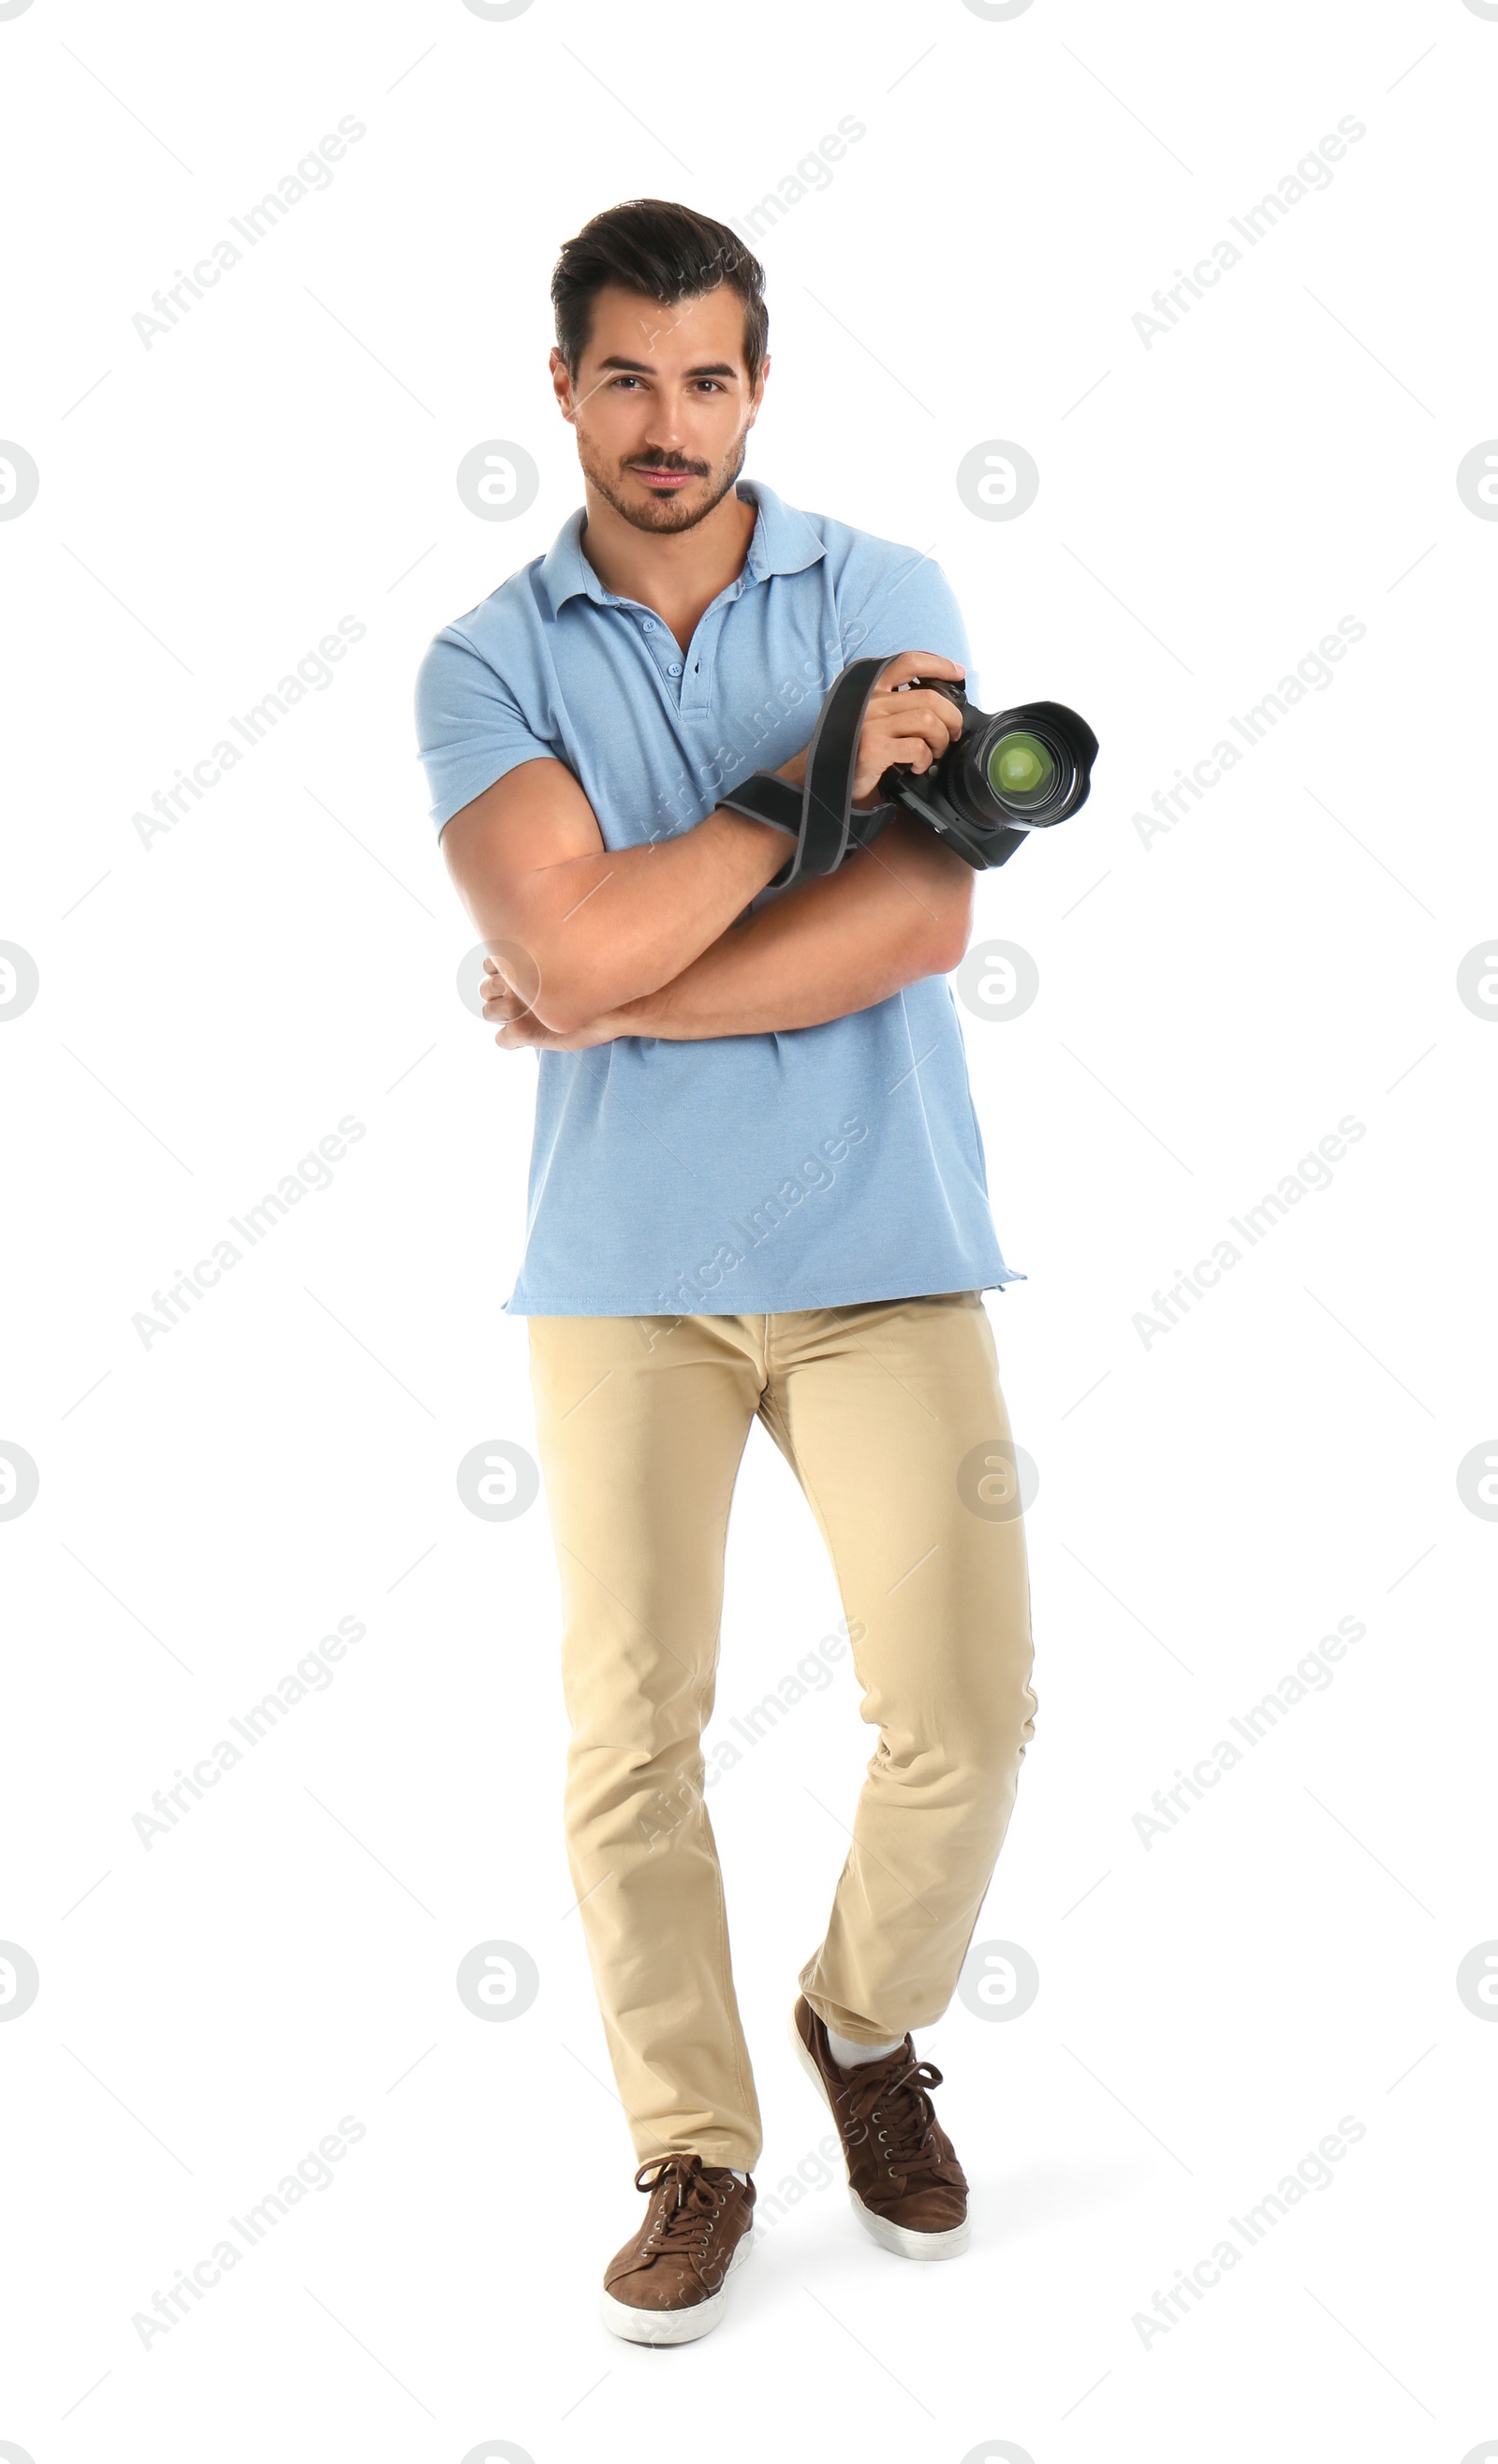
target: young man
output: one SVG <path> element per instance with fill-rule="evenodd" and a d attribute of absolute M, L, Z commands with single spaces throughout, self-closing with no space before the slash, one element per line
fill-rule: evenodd
<path fill-rule="evenodd" d="M 854 792 L 864 806 L 891 762 L 927 770 L 961 726 L 951 702 L 906 680 L 967 673 L 965 627 L 948 584 L 929 558 L 790 505 L 740 473 L 769 369 L 762 268 L 727 228 L 677 205 L 644 199 L 601 213 L 564 247 L 553 279 L 554 397 L 575 435 L 587 498 L 548 550 L 434 640 L 418 682 L 419 738 L 450 874 L 497 965 L 486 1008 L 505 1047 L 540 1050 L 527 1246 L 509 1311 L 527 1316 L 538 1439 L 564 1601 L 568 1850 L 608 2046 L 649 2202 L 643 2224 L 604 2272 L 605 2323 L 638 2343 L 684 2343 L 717 2323 L 728 2273 L 749 2247 L 761 2121 L 733 1988 L 700 1737 L 713 1704 L 728 1506 L 751 1420 L 760 1419 L 799 1479 L 837 1575 L 874 1751 L 824 1941 L 800 1970 L 792 2043 L 840 2126 L 856 2214 L 884 2249 L 910 2258 L 951 2256 L 967 2239 L 966 2186 L 909 2035 L 947 2008 L 1007 1826 L 1035 1708 L 1023 1527 L 1002 1485 L 1010 1432 L 982 1291 L 1014 1280 L 997 1246 L 949 974 L 966 947 L 973 872 L 903 813 L 833 874 L 761 900 L 792 841 L 714 803 L 761 767 L 798 784 L 820 700 L 851 657 L 897 653 L 864 716 Z"/>

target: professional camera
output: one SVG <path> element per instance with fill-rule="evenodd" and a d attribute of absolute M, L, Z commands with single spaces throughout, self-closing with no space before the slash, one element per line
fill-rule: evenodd
<path fill-rule="evenodd" d="M 957 708 L 964 721 L 962 733 L 925 772 L 918 775 L 903 764 L 891 765 L 879 779 L 878 793 L 922 819 L 975 869 L 989 869 L 1007 860 L 1031 829 L 1053 826 L 1080 807 L 1089 794 L 1091 766 L 1098 752 L 1096 737 L 1076 714 L 1058 703 L 1035 702 L 989 715 L 968 701 L 962 685 L 936 678 L 915 678 L 909 687 L 942 692 Z"/>
<path fill-rule="evenodd" d="M 937 677 L 910 680 L 947 695 L 963 716 L 962 732 L 928 770 L 918 776 L 904 763 L 888 766 L 877 783 L 878 803 L 856 811 L 851 801 L 858 750 L 866 706 L 892 656 L 857 658 L 836 676 L 821 706 L 809 750 L 804 786 L 799 790 L 771 772 L 757 771 L 718 800 L 728 808 L 774 825 L 797 840 L 793 853 L 754 905 L 806 879 L 834 872 L 855 847 L 869 847 L 902 808 L 930 827 L 975 869 L 990 869 L 1007 861 L 1033 829 L 1053 826 L 1079 808 L 1088 795 L 1097 741 L 1082 718 L 1063 705 L 1039 701 L 989 715 L 969 702 L 962 686 Z"/>

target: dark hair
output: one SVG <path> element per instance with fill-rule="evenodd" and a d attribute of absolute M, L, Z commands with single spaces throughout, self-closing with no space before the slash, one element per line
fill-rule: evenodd
<path fill-rule="evenodd" d="M 763 296 L 764 269 L 752 253 L 724 225 L 679 204 L 653 198 L 631 200 L 595 215 L 562 249 L 551 280 L 557 346 L 570 375 L 575 377 L 591 335 L 593 298 L 606 285 L 615 284 L 669 305 L 728 284 L 739 296 L 745 310 L 744 357 L 751 390 L 758 379 L 768 347 L 768 313 Z"/>

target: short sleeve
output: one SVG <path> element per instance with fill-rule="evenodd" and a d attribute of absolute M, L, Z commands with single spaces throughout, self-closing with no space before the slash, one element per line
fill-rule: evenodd
<path fill-rule="evenodd" d="M 433 640 L 418 671 L 415 698 L 418 747 L 431 797 L 431 817 L 439 832 L 446 821 L 513 768 L 537 758 L 557 758 L 554 746 L 534 734 L 510 689 L 487 660 L 453 628 L 447 628 Z"/>
<path fill-rule="evenodd" d="M 944 571 L 934 560 L 913 549 L 894 549 L 894 561 L 874 575 L 854 581 L 838 609 L 845 659 L 868 655 L 895 655 L 910 649 L 935 652 L 964 667 L 968 698 L 982 705 L 961 607 Z"/>

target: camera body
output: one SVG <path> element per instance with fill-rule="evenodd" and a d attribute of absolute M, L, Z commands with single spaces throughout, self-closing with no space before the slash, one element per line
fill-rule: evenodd
<path fill-rule="evenodd" d="M 1098 743 L 1086 722 L 1063 704 L 1037 702 L 988 715 L 969 701 L 962 685 L 939 678 L 915 678 L 908 688 L 940 692 L 955 705 L 963 719 L 962 733 L 925 772 L 918 775 L 903 763 L 890 766 L 877 782 L 879 797 L 914 814 L 976 869 L 990 869 L 1007 861 L 1033 829 L 1053 826 L 1079 808 L 1088 796 Z"/>
<path fill-rule="evenodd" d="M 896 653 L 857 657 L 842 670 L 823 698 L 808 752 L 804 784 L 799 791 L 775 773 L 758 770 L 718 798 L 719 804 L 786 832 L 795 843 L 786 863 L 752 903 L 756 908 L 804 880 L 834 873 L 854 847 L 868 848 L 903 808 L 937 834 L 977 870 L 1005 863 L 1031 831 L 1062 821 L 1086 801 L 1097 741 L 1082 718 L 1060 703 L 1038 702 L 989 715 L 969 702 L 962 686 L 933 677 L 911 682 L 944 693 L 961 713 L 962 730 L 944 754 L 919 778 L 906 764 L 891 764 L 877 781 L 876 803 L 855 808 L 852 796 L 863 718 L 870 699 Z"/>

